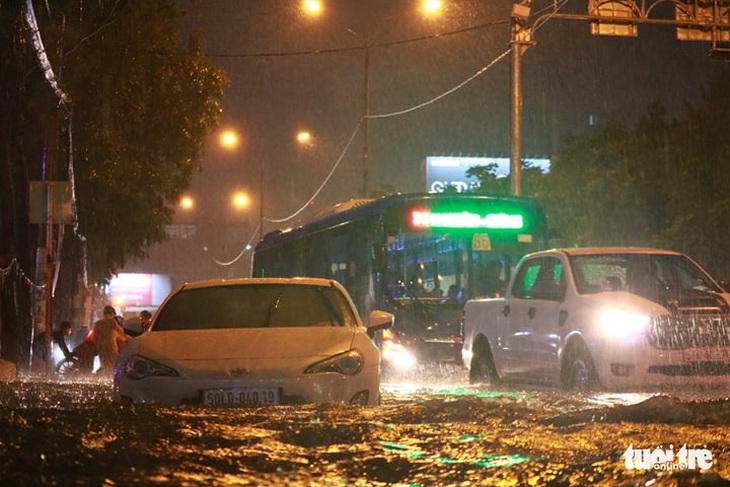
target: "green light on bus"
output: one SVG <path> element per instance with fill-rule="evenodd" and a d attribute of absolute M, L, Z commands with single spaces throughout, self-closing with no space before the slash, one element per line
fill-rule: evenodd
<path fill-rule="evenodd" d="M 523 216 L 518 214 L 496 213 L 489 213 L 483 216 L 478 214 L 465 211 L 457 213 L 434 213 L 422 210 L 416 210 L 411 213 L 411 223 L 413 227 L 421 229 L 436 228 L 486 229 L 522 229 L 524 225 Z"/>

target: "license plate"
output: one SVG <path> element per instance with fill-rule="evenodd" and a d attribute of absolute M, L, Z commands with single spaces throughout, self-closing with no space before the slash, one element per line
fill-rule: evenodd
<path fill-rule="evenodd" d="M 278 388 L 233 388 L 229 389 L 213 389 L 203 390 L 203 402 L 207 405 L 274 405 L 279 404 L 280 398 L 280 392 Z"/>
<path fill-rule="evenodd" d="M 693 349 L 687 349 L 682 351 L 683 363 L 706 362 L 723 362 L 730 363 L 730 349 L 726 348 L 697 348 Z"/>

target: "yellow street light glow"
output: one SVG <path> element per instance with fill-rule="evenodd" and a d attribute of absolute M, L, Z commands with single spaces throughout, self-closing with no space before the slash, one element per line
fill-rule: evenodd
<path fill-rule="evenodd" d="M 184 196 L 180 201 L 180 206 L 184 209 L 190 209 L 194 206 L 194 202 L 192 198 L 188 196 Z"/>
<path fill-rule="evenodd" d="M 317 0 L 305 0 L 303 3 L 304 10 L 311 14 L 318 14 L 321 12 L 322 8 L 321 2 Z"/>
<path fill-rule="evenodd" d="M 423 5 L 423 10 L 429 13 L 434 13 L 441 9 L 442 5 L 443 7 L 443 2 L 440 0 L 424 0 Z"/>
<path fill-rule="evenodd" d="M 304 144 L 308 143 L 311 139 L 311 135 L 309 132 L 305 131 L 300 131 L 297 135 L 297 139 L 299 143 Z"/>
<path fill-rule="evenodd" d="M 220 143 L 223 147 L 231 149 L 237 147 L 238 143 L 238 136 L 235 132 L 231 131 L 226 131 L 221 134 L 220 139 Z"/>
<path fill-rule="evenodd" d="M 233 202 L 234 206 L 238 209 L 241 209 L 247 207 L 249 203 L 249 198 L 246 194 L 242 193 L 236 193 L 233 198 Z"/>

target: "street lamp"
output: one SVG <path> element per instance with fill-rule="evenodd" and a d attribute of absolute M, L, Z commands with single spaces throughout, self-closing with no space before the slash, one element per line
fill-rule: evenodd
<path fill-rule="evenodd" d="M 438 12 L 443 6 L 443 2 L 440 0 L 424 0 L 422 7 L 426 13 L 431 14 Z"/>
<path fill-rule="evenodd" d="M 239 211 L 248 207 L 250 200 L 247 194 L 242 192 L 238 192 L 233 195 L 233 205 L 235 209 Z"/>
<path fill-rule="evenodd" d="M 304 153 L 306 149 L 314 144 L 314 139 L 311 133 L 306 130 L 300 130 L 295 134 L 295 139 L 297 143 L 296 152 L 296 159 L 297 169 L 301 171 L 301 167 L 304 159 Z M 289 203 L 291 208 L 295 208 L 297 206 L 295 198 L 294 184 L 295 184 L 294 178 L 289 178 L 289 182 L 290 186 L 289 191 Z M 298 178 L 296 182 L 305 187 L 308 185 L 303 183 L 306 178 Z M 312 172 L 308 170 L 305 172 L 309 173 Z"/>
<path fill-rule="evenodd" d="M 345 31 L 363 43 L 362 49 L 364 53 L 364 66 L 363 70 L 364 76 L 362 91 L 363 105 L 363 138 L 362 161 L 362 186 L 361 195 L 364 199 L 368 197 L 370 187 L 369 136 L 369 127 L 370 103 L 369 99 L 370 83 L 370 52 L 372 45 L 369 36 L 362 36 L 351 28 L 344 27 Z M 444 3 L 440 0 L 422 0 L 422 9 L 425 14 L 432 16 L 441 10 Z M 319 15 L 322 11 L 322 4 L 317 0 L 306 0 L 302 3 L 304 12 L 312 15 Z"/>
<path fill-rule="evenodd" d="M 369 78 L 370 64 L 369 60 L 370 54 L 370 44 L 369 40 L 365 38 L 349 27 L 343 27 L 345 31 L 362 42 L 364 46 L 364 62 L 363 101 L 363 139 L 362 162 L 362 197 L 367 198 L 369 187 L 369 147 L 368 149 L 369 139 L 368 128 L 369 122 Z M 302 2 L 304 12 L 312 16 L 321 14 L 322 10 L 322 6 L 320 2 L 316 0 L 306 0 Z"/>
<path fill-rule="evenodd" d="M 221 133 L 220 138 L 220 145 L 227 149 L 234 149 L 238 146 L 239 140 L 237 133 L 231 130 L 228 130 Z"/>
<path fill-rule="evenodd" d="M 303 7 L 306 12 L 311 15 L 317 15 L 321 13 L 322 7 L 321 3 L 317 0 L 304 0 L 303 3 Z"/>
<path fill-rule="evenodd" d="M 194 200 L 189 196 L 185 196 L 181 198 L 180 203 L 181 208 L 185 210 L 189 210 L 193 208 L 194 206 Z"/>
<path fill-rule="evenodd" d="M 296 138 L 299 143 L 303 145 L 309 144 L 311 140 L 311 135 L 309 132 L 305 131 L 300 131 L 299 133 L 298 131 Z"/>
<path fill-rule="evenodd" d="M 219 135 L 219 143 L 222 148 L 231 151 L 237 149 L 239 145 L 239 134 L 234 130 L 226 130 Z M 260 166 L 259 190 L 260 194 L 259 203 L 259 239 L 263 237 L 264 205 L 264 166 L 261 161 Z M 238 192 L 234 194 L 232 201 L 233 207 L 239 211 L 250 206 L 251 198 L 246 194 L 242 192 Z M 306 2 L 314 4 L 318 2 Z"/>

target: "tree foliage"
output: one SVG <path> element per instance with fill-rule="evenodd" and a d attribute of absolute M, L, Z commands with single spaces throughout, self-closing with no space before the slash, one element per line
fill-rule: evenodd
<path fill-rule="evenodd" d="M 545 176 L 534 196 L 543 202 L 553 227 L 561 228 L 567 246 L 622 245 L 668 248 L 685 252 L 699 260 L 719 276 L 730 277 L 730 258 L 726 253 L 727 230 L 730 226 L 730 190 L 726 176 L 730 170 L 730 139 L 726 130 L 730 125 L 730 70 L 724 69 L 711 83 L 705 95 L 705 105 L 699 110 L 688 110 L 686 117 L 668 122 L 665 111 L 656 104 L 651 106 L 633 131 L 619 124 L 610 124 L 600 133 L 568 139 L 560 150 L 553 156 L 551 172 Z"/>
<path fill-rule="evenodd" d="M 550 173 L 544 175 L 532 168 L 523 169 L 523 194 L 534 196 L 545 206 L 551 227 L 561 231 L 566 246 L 643 246 L 665 248 L 686 252 L 702 263 L 717 276 L 730 278 L 730 256 L 726 250 L 730 223 L 730 187 L 727 176 L 730 172 L 730 69 L 723 69 L 706 89 L 704 107 L 689 111 L 679 120 L 668 120 L 663 108 L 656 104 L 649 106 L 645 115 L 633 129 L 618 123 L 610 123 L 599 133 L 566 138 L 559 151 L 553 154 Z M 492 167 L 483 166 L 469 169 L 468 174 L 480 180 L 478 192 L 509 194 L 510 178 L 497 178 Z"/>
<path fill-rule="evenodd" d="M 157 0 L 141 2 L 103 2 L 91 4 L 84 2 L 64 2 L 63 18 L 76 19 L 83 3 L 85 20 L 77 23 L 75 32 L 64 42 L 74 46 L 63 59 L 65 85 L 73 102 L 73 154 L 77 185 L 77 195 L 80 232 L 87 238 L 89 263 L 93 278 L 103 281 L 124 265 L 128 258 L 144 258 L 146 246 L 165 239 L 164 225 L 172 219 L 170 205 L 189 184 L 194 171 L 199 168 L 202 140 L 217 125 L 220 109 L 218 104 L 225 82 L 223 72 L 207 63 L 201 52 L 202 46 L 199 39 L 193 39 L 187 51 L 179 49 L 175 26 L 178 13 L 171 1 Z"/>
<path fill-rule="evenodd" d="M 479 183 L 478 187 L 472 191 L 479 194 L 508 195 L 511 193 L 511 176 L 502 177 L 498 176 L 496 172 L 498 167 L 496 163 L 492 163 L 482 166 L 474 166 L 469 168 L 466 173 L 468 177 L 477 179 Z M 524 162 L 522 169 L 522 183 L 523 191 L 527 194 L 531 194 L 535 192 L 540 185 L 543 178 L 541 169 L 528 162 Z"/>
<path fill-rule="evenodd" d="M 33 325 L 32 299 L 40 296 L 35 269 L 40 267 L 35 250 L 48 242 L 45 225 L 32 224 L 29 215 L 30 181 L 67 179 L 72 168 L 78 223 L 76 235 L 83 237 L 91 283 L 104 283 L 130 259 L 143 258 L 147 245 L 165 239 L 165 224 L 171 220 L 171 205 L 190 183 L 194 171 L 199 168 L 204 137 L 218 126 L 221 99 L 226 82 L 223 72 L 203 58 L 201 38 L 193 38 L 186 48 L 179 47 L 175 25 L 180 15 L 173 0 L 111 0 L 47 2 L 35 1 L 32 5 L 43 46 L 35 39 L 24 14 L 26 1 L 0 0 L 0 215 L 0 331 L 0 351 L 4 357 L 22 366 L 27 361 Z M 57 258 L 61 262 L 59 283 L 68 281 L 73 287 L 82 268 L 76 255 Z M 72 290 L 60 295 L 57 289 L 53 311 L 57 319 L 61 308 L 83 309 L 83 300 L 71 298 Z M 38 57 L 45 53 L 59 84 L 71 102 L 62 103 Z M 71 239 L 67 230 L 63 248 L 77 252 L 82 239 Z M 56 226 L 56 244 L 64 233 Z M 50 284 L 47 275 L 41 284 Z"/>

